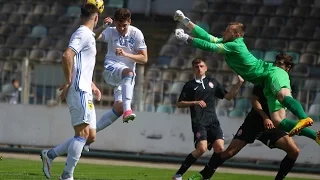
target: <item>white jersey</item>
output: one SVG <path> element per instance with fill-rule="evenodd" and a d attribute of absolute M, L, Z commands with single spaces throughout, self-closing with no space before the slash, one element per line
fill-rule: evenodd
<path fill-rule="evenodd" d="M 82 25 L 72 34 L 68 47 L 71 48 L 75 52 L 74 63 L 72 78 L 72 85 L 77 91 L 79 90 L 84 91 L 92 94 L 92 90 L 91 86 L 94 68 L 96 60 L 96 47 L 95 34 L 87 27 Z"/>
<path fill-rule="evenodd" d="M 130 25 L 128 28 L 128 32 L 125 36 L 121 36 L 118 32 L 115 27 L 109 27 L 102 32 L 102 37 L 103 35 L 102 41 L 108 44 L 108 49 L 107 53 L 105 57 L 105 64 L 109 61 L 113 61 L 119 63 L 121 63 L 127 66 L 133 70 L 135 70 L 135 67 L 136 63 L 132 60 L 128 58 L 121 56 L 116 56 L 115 51 L 116 53 L 116 48 L 122 48 L 125 52 L 133 54 L 137 54 L 138 50 L 142 50 L 147 48 L 146 44 L 145 43 L 143 34 L 139 29 L 135 27 Z"/>

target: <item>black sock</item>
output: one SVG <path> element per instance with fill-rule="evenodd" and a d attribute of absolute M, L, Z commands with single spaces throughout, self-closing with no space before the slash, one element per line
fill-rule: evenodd
<path fill-rule="evenodd" d="M 280 164 L 280 168 L 276 177 L 275 176 L 275 180 L 283 180 L 286 176 L 291 170 L 294 165 L 294 164 L 296 160 L 297 159 L 291 159 L 290 157 L 286 156 L 285 157 L 281 162 Z"/>
<path fill-rule="evenodd" d="M 183 175 L 189 168 L 192 164 L 196 162 L 197 158 L 193 157 L 192 153 L 190 153 L 186 158 L 184 162 L 182 164 L 180 168 L 177 172 L 176 174 L 178 174 Z"/>
<path fill-rule="evenodd" d="M 215 172 L 217 168 L 221 165 L 222 165 L 225 160 L 222 159 L 220 155 L 220 152 L 219 154 L 215 153 L 214 153 L 210 159 L 208 163 L 205 167 L 200 173 L 203 177 L 203 179 L 210 179 Z"/>

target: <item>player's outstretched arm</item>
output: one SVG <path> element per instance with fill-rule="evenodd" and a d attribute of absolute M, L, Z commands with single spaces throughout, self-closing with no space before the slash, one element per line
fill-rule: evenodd
<path fill-rule="evenodd" d="M 183 29 L 176 29 L 175 31 L 175 35 L 176 39 L 180 40 L 193 45 L 193 47 L 195 47 L 204 50 L 215 52 L 220 54 L 224 54 L 231 51 L 222 43 L 213 43 L 197 38 L 192 37 L 187 34 L 185 34 Z"/>
<path fill-rule="evenodd" d="M 94 31 L 95 35 L 95 39 L 98 41 L 103 41 L 105 38 L 102 33 L 105 29 L 111 25 L 113 21 L 110 17 L 106 17 L 108 18 L 105 18 L 102 26 L 101 26 L 95 30 Z"/>
<path fill-rule="evenodd" d="M 217 43 L 222 42 L 222 38 L 218 38 L 212 35 L 207 32 L 202 28 L 199 26 L 195 24 L 179 10 L 178 9 L 175 13 L 174 18 L 175 21 L 178 21 L 182 23 L 191 31 L 194 36 L 194 37 L 199 38 L 206 41 L 214 43 Z"/>
<path fill-rule="evenodd" d="M 237 93 L 244 81 L 244 79 L 240 76 L 238 74 L 238 80 L 237 84 L 234 85 L 231 89 L 225 96 L 224 98 L 230 101 L 230 100 L 234 98 L 234 97 Z"/>

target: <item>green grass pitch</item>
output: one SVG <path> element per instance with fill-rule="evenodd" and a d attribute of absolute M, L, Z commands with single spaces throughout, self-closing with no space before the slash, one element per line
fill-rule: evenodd
<path fill-rule="evenodd" d="M 175 170 L 161 169 L 147 168 L 143 167 L 117 166 L 101 165 L 89 164 L 81 163 L 81 159 L 75 171 L 75 179 L 78 180 L 170 180 Z M 45 178 L 41 170 L 42 166 L 41 160 L 37 161 L 31 160 L 9 159 L 4 158 L 4 159 L 0 161 L 0 180 L 44 180 Z M 275 178 L 271 176 L 242 175 L 240 174 L 232 174 L 216 173 L 212 179 L 217 180 L 272 180 Z M 57 162 L 53 163 L 52 170 L 52 175 L 51 179 L 57 179 L 62 171 L 65 163 Z M 191 171 L 187 172 L 183 178 L 186 180 L 189 176 L 195 173 Z M 304 180 L 306 179 L 292 178 L 286 178 L 286 180 Z"/>

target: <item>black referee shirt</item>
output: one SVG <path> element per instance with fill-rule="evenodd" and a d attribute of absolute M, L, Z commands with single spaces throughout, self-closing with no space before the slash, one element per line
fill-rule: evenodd
<path fill-rule="evenodd" d="M 206 77 L 202 79 L 202 83 L 196 82 L 196 80 L 194 79 L 186 83 L 183 88 L 178 101 L 199 101 L 203 100 L 208 107 L 202 108 L 198 105 L 190 106 L 191 117 L 192 123 L 192 128 L 200 126 L 209 127 L 215 127 L 220 125 L 216 113 L 216 98 L 223 99 L 227 92 L 223 87 L 217 80 L 213 78 Z"/>

